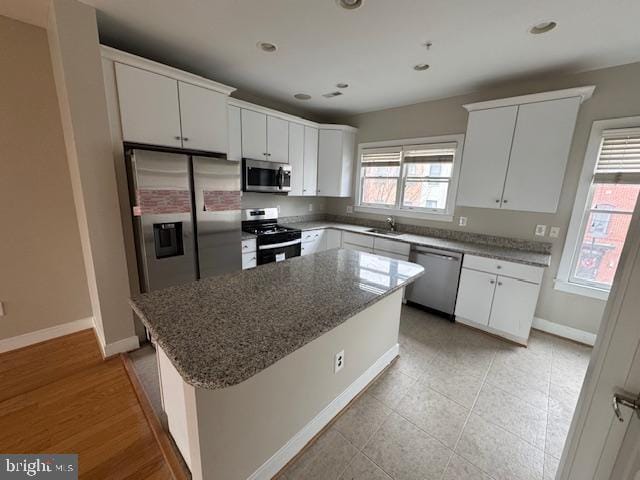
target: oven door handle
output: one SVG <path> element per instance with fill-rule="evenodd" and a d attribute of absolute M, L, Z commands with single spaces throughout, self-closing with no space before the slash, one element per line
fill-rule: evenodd
<path fill-rule="evenodd" d="M 299 244 L 301 243 L 301 239 L 296 239 L 296 240 L 274 244 L 264 245 L 260 245 L 257 249 L 262 250 L 272 249 L 290 246 L 294 245 Z"/>

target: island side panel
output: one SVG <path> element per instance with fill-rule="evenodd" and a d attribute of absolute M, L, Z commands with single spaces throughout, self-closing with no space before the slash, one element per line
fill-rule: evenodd
<path fill-rule="evenodd" d="M 398 290 L 362 311 L 332 330 L 301 348 L 244 382 L 228 388 L 217 390 L 195 389 L 202 465 L 205 480 L 216 479 L 235 480 L 271 478 L 282 467 L 387 365 L 397 356 L 400 314 L 403 290 Z M 344 349 L 344 368 L 334 374 L 334 356 Z"/>

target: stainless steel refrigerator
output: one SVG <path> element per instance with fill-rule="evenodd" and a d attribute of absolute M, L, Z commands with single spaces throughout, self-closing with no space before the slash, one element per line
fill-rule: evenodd
<path fill-rule="evenodd" d="M 126 155 L 141 291 L 147 292 L 219 274 L 241 270 L 241 227 L 240 190 L 241 186 L 240 163 L 216 156 L 195 155 L 188 153 L 151 150 L 139 148 L 126 149 Z"/>

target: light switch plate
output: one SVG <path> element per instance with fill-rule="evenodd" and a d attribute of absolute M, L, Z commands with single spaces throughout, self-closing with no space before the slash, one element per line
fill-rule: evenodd
<path fill-rule="evenodd" d="M 346 209 L 346 213 L 350 214 L 353 213 L 353 206 L 347 206 Z"/>
<path fill-rule="evenodd" d="M 545 225 L 536 225 L 535 231 L 535 235 L 538 236 L 545 236 L 547 226 Z"/>
<path fill-rule="evenodd" d="M 311 202 L 308 206 L 308 210 L 309 212 L 313 212 L 314 206 Z"/>
<path fill-rule="evenodd" d="M 466 226 L 467 224 L 467 217 L 462 216 L 460 217 L 459 218 L 459 226 Z"/>
<path fill-rule="evenodd" d="M 549 233 L 549 237 L 554 238 L 558 238 L 559 236 L 560 231 L 560 227 L 551 227 Z"/>

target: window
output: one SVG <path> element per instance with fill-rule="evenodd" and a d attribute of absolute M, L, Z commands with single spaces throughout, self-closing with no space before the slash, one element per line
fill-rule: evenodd
<path fill-rule="evenodd" d="M 367 212 L 448 220 L 452 219 L 459 167 L 458 156 L 463 137 L 459 135 L 409 140 L 401 142 L 385 142 L 360 145 L 359 181 L 357 209 Z"/>
<path fill-rule="evenodd" d="M 594 158 L 586 158 L 583 176 L 583 182 L 577 196 L 556 286 L 562 290 L 590 294 L 571 287 L 586 288 L 602 292 L 606 295 L 591 294 L 604 299 L 613 282 L 632 216 L 640 191 L 640 128 L 601 128 L 592 134 L 591 143 L 598 143 L 587 150 Z M 605 125 L 612 121 L 594 122 L 594 130 L 600 122 Z"/>

